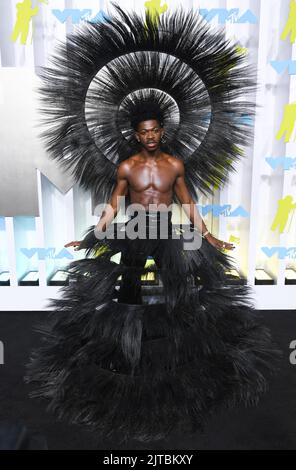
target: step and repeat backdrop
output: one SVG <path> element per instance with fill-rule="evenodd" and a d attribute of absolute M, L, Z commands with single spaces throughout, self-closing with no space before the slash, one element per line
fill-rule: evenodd
<path fill-rule="evenodd" d="M 41 67 L 48 65 L 48 61 L 58 42 L 67 40 L 67 36 L 84 21 L 104 22 L 103 14 L 112 14 L 112 3 L 104 0 L 0 0 L 0 153 L 0 310 L 39 310 L 47 308 L 47 299 L 59 295 L 60 286 L 66 282 L 60 270 L 72 260 L 84 255 L 64 246 L 68 241 L 81 239 L 85 230 L 99 219 L 93 214 L 95 203 L 89 193 L 84 191 L 59 167 L 49 159 L 39 137 L 38 88 Z M 236 270 L 229 274 L 235 283 L 245 279 L 253 288 L 254 302 L 258 309 L 296 309 L 296 153 L 295 136 L 296 102 L 296 1 L 280 0 L 190 0 L 176 1 L 142 0 L 132 1 L 124 0 L 119 3 L 122 8 L 143 13 L 148 9 L 155 10 L 160 14 L 181 7 L 196 10 L 214 27 L 221 27 L 229 41 L 238 41 L 249 63 L 255 66 L 259 85 L 254 97 L 257 105 L 256 117 L 248 120 L 249 125 L 254 127 L 254 139 L 227 186 L 215 189 L 214 197 L 199 196 L 198 208 L 207 226 L 216 237 L 234 243 L 236 248 L 231 254 L 235 260 Z M 177 208 L 173 215 L 177 220 L 179 216 Z"/>

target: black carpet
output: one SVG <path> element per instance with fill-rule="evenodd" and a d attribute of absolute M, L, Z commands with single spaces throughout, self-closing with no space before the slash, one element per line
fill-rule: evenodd
<path fill-rule="evenodd" d="M 32 326 L 47 316 L 47 312 L 0 312 L 0 339 L 4 345 L 4 364 L 0 366 L 1 379 L 0 384 L 1 401 L 0 425 L 4 422 L 15 426 L 17 424 L 24 425 L 33 438 L 32 442 L 47 442 L 47 449 L 82 450 L 100 449 L 107 450 L 167 449 L 200 450 L 228 449 L 263 450 L 268 449 L 279 450 L 296 449 L 296 365 L 291 364 L 289 358 L 292 351 L 290 347 L 291 341 L 296 340 L 296 311 L 262 311 L 257 313 L 260 321 L 270 328 L 274 338 L 284 353 L 279 373 L 270 382 L 270 389 L 256 408 L 238 408 L 223 412 L 212 418 L 204 434 L 198 433 L 192 436 L 186 436 L 181 432 L 177 432 L 164 441 L 141 443 L 134 441 L 119 446 L 117 442 L 103 441 L 97 442 L 96 436 L 84 428 L 59 422 L 49 413 L 45 411 L 45 403 L 27 397 L 31 388 L 23 382 L 24 366 L 28 361 L 30 350 L 39 344 L 39 335 L 32 330 Z"/>

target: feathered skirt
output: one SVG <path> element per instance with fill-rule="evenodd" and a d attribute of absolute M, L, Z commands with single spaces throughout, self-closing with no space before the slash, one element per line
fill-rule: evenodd
<path fill-rule="evenodd" d="M 49 409 L 60 419 L 87 425 L 100 436 L 107 438 L 115 436 L 121 440 L 135 439 L 145 441 L 163 439 L 178 427 L 190 432 L 203 428 L 212 413 L 226 407 L 257 404 L 260 397 L 267 390 L 270 374 L 275 371 L 281 354 L 268 329 L 257 321 L 255 311 L 250 299 L 250 288 L 245 284 L 231 284 L 225 272 L 234 267 L 231 257 L 213 247 L 207 240 L 203 238 L 200 248 L 188 249 L 188 237 L 171 223 L 171 212 L 167 212 L 168 237 L 160 237 L 160 216 L 146 213 L 146 228 L 152 222 L 154 237 L 130 238 L 122 236 L 128 224 L 123 224 L 113 238 L 97 239 L 94 233 L 94 227 L 90 227 L 80 246 L 86 250 L 86 258 L 71 262 L 67 269 L 69 282 L 62 290 L 61 299 L 50 299 L 50 319 L 35 328 L 42 334 L 42 345 L 32 352 L 24 381 L 35 384 L 30 396 L 47 399 Z"/>

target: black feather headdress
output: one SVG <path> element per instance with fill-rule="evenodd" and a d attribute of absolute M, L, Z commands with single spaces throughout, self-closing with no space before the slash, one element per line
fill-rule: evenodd
<path fill-rule="evenodd" d="M 180 11 L 162 13 L 157 22 L 150 16 L 142 17 L 134 13 L 126 13 L 116 5 L 116 13 L 98 24 L 86 23 L 76 32 L 69 37 L 66 44 L 60 44 L 52 60 L 52 65 L 41 72 L 43 83 L 41 88 L 42 110 L 44 114 L 42 136 L 51 157 L 63 165 L 85 189 L 91 189 L 97 202 L 102 202 L 108 199 L 114 187 L 118 164 L 138 151 L 131 122 L 133 114 L 140 104 L 145 105 L 145 101 L 154 102 L 163 116 L 165 135 L 164 151 L 184 160 L 187 184 L 192 197 L 196 197 L 196 188 L 205 194 L 213 192 L 213 187 L 226 183 L 230 171 L 234 170 L 233 163 L 242 156 L 242 147 L 249 143 L 252 132 L 250 120 L 254 114 L 254 106 L 249 97 L 255 89 L 254 73 L 250 65 L 245 65 L 245 57 L 237 45 L 225 39 L 223 31 L 210 28 L 207 22 L 197 13 Z"/>

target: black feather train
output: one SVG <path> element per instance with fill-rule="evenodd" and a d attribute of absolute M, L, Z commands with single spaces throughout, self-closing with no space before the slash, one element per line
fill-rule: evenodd
<path fill-rule="evenodd" d="M 49 306 L 53 310 L 50 321 L 39 325 L 36 330 L 42 335 L 42 346 L 33 351 L 27 369 L 26 381 L 34 385 L 30 397 L 47 399 L 47 408 L 59 418 L 75 424 L 86 425 L 101 439 L 108 438 L 123 442 L 133 439 L 141 441 L 153 441 L 166 438 L 177 429 L 189 433 L 203 429 L 214 412 L 239 405 L 257 405 L 261 395 L 267 391 L 269 378 L 276 370 L 281 353 L 272 338 L 268 329 L 258 323 L 247 285 L 229 285 L 225 272 L 233 267 L 231 257 L 217 250 L 205 240 L 199 250 L 183 250 L 183 238 L 133 240 L 117 238 L 98 241 L 91 226 L 80 247 L 87 249 L 87 258 L 71 263 L 67 270 L 71 282 L 64 288 L 60 299 L 51 299 Z M 152 272 L 162 280 L 162 297 L 152 293 L 146 298 L 141 278 Z M 142 262 L 152 253 L 157 264 L 146 268 Z M 118 251 L 125 255 L 125 262 L 118 264 L 111 259 Z M 139 298 L 136 286 L 141 285 Z M 173 228 L 173 233 L 177 234 L 179 228 Z"/>

